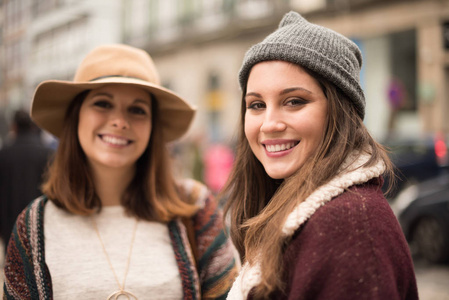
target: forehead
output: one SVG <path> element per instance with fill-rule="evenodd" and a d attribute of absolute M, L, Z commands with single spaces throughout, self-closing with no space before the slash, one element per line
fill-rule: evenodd
<path fill-rule="evenodd" d="M 250 72 L 247 84 L 246 95 L 254 93 L 275 93 L 279 94 L 292 89 L 306 91 L 316 96 L 322 96 L 323 92 L 323 88 L 319 81 L 306 69 L 298 65 L 289 62 L 281 61 L 265 61 L 254 65 Z"/>
<path fill-rule="evenodd" d="M 258 63 L 252 67 L 248 79 L 247 90 L 253 87 L 262 87 L 267 88 L 279 85 L 295 85 L 297 84 L 315 86 L 319 86 L 318 81 L 304 68 L 298 65 L 284 61 L 275 60 L 273 61 L 265 61 Z"/>
<path fill-rule="evenodd" d="M 91 97 L 97 95 L 104 95 L 112 98 L 117 97 L 131 99 L 137 100 L 136 99 L 142 100 L 149 103 L 151 100 L 151 96 L 150 92 L 141 87 L 133 85 L 127 84 L 109 84 L 94 89 L 89 92 L 87 97 Z"/>

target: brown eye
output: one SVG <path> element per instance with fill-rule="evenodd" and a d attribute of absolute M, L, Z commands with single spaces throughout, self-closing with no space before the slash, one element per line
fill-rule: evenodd
<path fill-rule="evenodd" d="M 143 108 L 136 106 L 134 107 L 130 107 L 129 110 L 130 113 L 138 115 L 146 115 L 147 113 Z"/>
<path fill-rule="evenodd" d="M 247 105 L 247 109 L 252 109 L 256 110 L 265 108 L 265 104 L 260 102 L 255 102 L 251 103 L 248 107 Z"/>
<path fill-rule="evenodd" d="M 94 102 L 94 106 L 96 106 L 102 108 L 111 108 L 112 106 L 112 104 L 110 102 L 102 100 L 99 100 Z"/>
<path fill-rule="evenodd" d="M 309 102 L 305 100 L 300 98 L 294 98 L 292 99 L 288 99 L 290 100 L 286 101 L 286 105 L 289 106 L 300 106 L 308 103 Z"/>

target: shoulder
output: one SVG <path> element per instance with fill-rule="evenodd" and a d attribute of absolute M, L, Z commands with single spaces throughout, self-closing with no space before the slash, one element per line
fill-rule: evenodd
<path fill-rule="evenodd" d="M 197 206 L 197 211 L 190 219 L 192 223 L 198 240 L 224 237 L 224 232 L 222 212 L 220 207 L 218 205 L 215 198 L 208 188 L 204 184 L 192 179 L 185 179 L 178 184 L 188 202 Z"/>
<path fill-rule="evenodd" d="M 32 201 L 18 216 L 11 235 L 11 239 L 7 249 L 8 256 L 20 257 L 22 255 L 32 255 L 31 249 L 38 249 L 40 243 L 43 239 L 43 223 L 44 207 L 47 200 L 44 196 L 42 196 Z"/>
<path fill-rule="evenodd" d="M 29 204 L 19 215 L 16 222 L 16 227 L 21 228 L 31 226 L 33 227 L 38 226 L 42 221 L 44 213 L 45 206 L 48 200 L 46 196 L 42 195 L 29 203 Z M 20 232 L 22 231 L 17 230 Z"/>
<path fill-rule="evenodd" d="M 184 179 L 178 183 L 179 188 L 185 200 L 186 201 L 191 204 L 196 205 L 197 209 L 196 213 L 190 218 L 193 222 L 195 229 L 202 232 L 201 228 L 205 227 L 210 228 L 214 228 L 217 230 L 222 230 L 222 212 L 215 198 L 209 189 L 205 185 L 198 181 L 191 179 Z"/>
<path fill-rule="evenodd" d="M 330 241 L 354 239 L 365 239 L 370 240 L 374 243 L 379 240 L 384 240 L 391 237 L 384 233 L 390 233 L 395 237 L 402 235 L 398 222 L 392 211 L 381 190 L 379 183 L 379 179 L 376 178 L 363 184 L 353 186 L 318 209 L 304 225 L 300 230 L 302 235 L 307 233 L 311 230 L 321 232 Z"/>
<path fill-rule="evenodd" d="M 21 214 L 27 215 L 34 214 L 43 214 L 44 208 L 47 202 L 48 202 L 48 198 L 44 195 L 42 195 L 38 197 L 30 202 L 27 206 L 22 212 Z"/>
<path fill-rule="evenodd" d="M 409 293 L 416 294 L 416 283 L 413 269 L 413 265 L 408 247 L 399 225 L 380 189 L 377 178 L 364 184 L 353 186 L 321 207 L 295 232 L 284 253 L 284 266 L 288 293 L 313 298 L 319 294 L 322 299 L 398 299 Z"/>
<path fill-rule="evenodd" d="M 44 207 L 47 201 L 46 197 L 42 196 L 32 201 L 26 209 L 24 209 L 17 219 L 7 251 L 5 263 L 5 282 L 4 291 L 15 298 L 26 299 L 36 298 L 51 299 L 51 278 L 48 269 L 45 264 L 44 236 L 43 235 L 43 221 Z"/>
<path fill-rule="evenodd" d="M 323 260 L 343 259 L 348 253 L 371 256 L 384 247 L 386 243 L 395 245 L 399 244 L 403 249 L 405 240 L 397 220 L 383 195 L 379 185 L 375 179 L 363 184 L 353 186 L 321 207 L 295 232 L 290 245 L 294 248 L 298 248 L 299 253 L 307 254 L 308 251 L 312 251 L 316 254 L 325 255 Z"/>
<path fill-rule="evenodd" d="M 325 216 L 327 218 L 319 221 L 326 223 L 333 221 L 333 218 L 328 219 L 327 217 L 337 217 L 338 219 L 342 219 L 341 214 L 347 217 L 342 221 L 347 220 L 349 215 L 349 220 L 360 221 L 364 220 L 368 217 L 372 218 L 377 216 L 375 213 L 382 211 L 388 215 L 388 218 L 394 218 L 394 215 L 389 205 L 382 192 L 379 178 L 375 178 L 363 184 L 351 186 L 342 193 L 318 209 L 312 217 L 316 219 Z"/>
<path fill-rule="evenodd" d="M 190 218 L 194 236 L 194 242 L 196 245 L 192 247 L 196 252 L 198 259 L 198 272 L 201 284 L 201 290 L 202 298 L 207 299 L 224 299 L 228 292 L 238 272 L 238 268 L 236 252 L 231 242 L 226 233 L 226 229 L 223 222 L 222 211 L 215 198 L 208 188 L 203 184 L 197 181 L 190 179 L 186 179 L 181 182 L 180 186 L 191 203 L 197 204 L 198 208 L 197 212 Z"/>
<path fill-rule="evenodd" d="M 197 205 L 200 209 L 204 208 L 205 204 L 207 198 L 211 196 L 211 192 L 205 185 L 200 182 L 190 178 L 186 178 L 178 182 L 178 186 L 186 201 L 191 204 Z"/>
<path fill-rule="evenodd" d="M 346 287 L 339 289 L 350 294 L 356 291 L 371 291 L 365 295 L 371 295 L 374 299 L 378 299 L 376 295 L 387 293 L 393 293 L 397 290 L 411 286 L 414 282 L 413 267 L 408 247 L 397 220 L 382 193 L 377 179 L 373 179 L 364 184 L 353 186 L 318 209 L 294 234 L 285 252 L 284 261 L 288 276 L 295 282 L 304 282 L 298 289 L 302 288 L 308 291 L 315 284 L 324 290 L 334 293 L 337 287 L 330 284 L 328 280 L 332 277 L 337 278 Z M 376 287 L 382 290 L 376 291 Z"/>
<path fill-rule="evenodd" d="M 343 238 L 371 239 L 373 244 L 386 239 L 400 240 L 402 243 L 403 237 L 402 231 L 396 218 L 381 189 L 381 181 L 378 177 L 363 184 L 353 186 L 318 209 L 309 221 L 310 227 L 315 227 Z"/>

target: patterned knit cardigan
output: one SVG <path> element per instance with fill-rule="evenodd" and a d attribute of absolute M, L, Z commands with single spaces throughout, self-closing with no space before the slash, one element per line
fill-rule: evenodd
<path fill-rule="evenodd" d="M 228 292 L 238 272 L 234 249 L 224 232 L 222 224 L 222 215 L 215 201 L 206 188 L 201 184 L 192 180 L 187 180 L 182 184 L 192 201 L 197 203 L 200 208 L 191 220 L 196 244 L 196 257 L 192 253 L 188 236 L 188 230 L 183 222 L 179 219 L 173 220 L 168 224 L 171 241 L 181 277 L 184 299 L 224 299 Z M 43 196 L 34 201 L 21 213 L 16 222 L 8 248 L 5 268 L 4 299 L 53 299 L 51 276 L 45 261 L 44 228 L 44 207 L 47 201 L 47 197 Z"/>

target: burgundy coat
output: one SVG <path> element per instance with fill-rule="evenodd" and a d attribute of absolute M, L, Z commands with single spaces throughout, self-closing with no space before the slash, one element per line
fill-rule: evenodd
<path fill-rule="evenodd" d="M 284 259 L 285 281 L 287 285 L 285 294 L 278 293 L 273 299 L 373 299 L 383 300 L 406 299 L 418 299 L 418 295 L 413 265 L 408 246 L 397 220 L 384 197 L 381 190 L 381 181 L 378 177 L 362 185 L 351 187 L 349 191 L 343 193 L 316 211 L 307 222 L 296 231 L 285 252 Z"/>
<path fill-rule="evenodd" d="M 271 295 L 270 299 L 345 300 L 357 299 L 384 300 L 411 300 L 418 299 L 418 295 L 413 264 L 408 246 L 399 224 L 381 190 L 382 182 L 381 175 L 386 167 L 381 161 L 369 166 L 363 165 L 370 159 L 370 155 L 354 152 L 345 162 L 340 173 L 325 184 L 319 187 L 289 213 L 284 224 L 279 225 L 287 243 L 283 258 L 283 272 L 281 276 L 285 285 L 284 292 L 278 291 Z M 228 295 L 228 299 L 243 300 L 252 298 L 252 289 L 260 283 L 263 277 L 260 262 L 257 258 L 253 264 L 245 262 Z"/>

